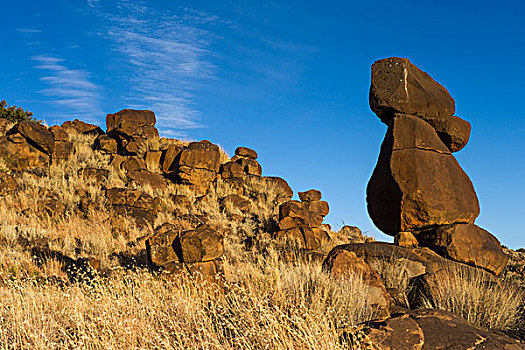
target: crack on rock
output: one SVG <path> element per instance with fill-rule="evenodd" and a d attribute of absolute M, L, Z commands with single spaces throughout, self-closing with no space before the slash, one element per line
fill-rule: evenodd
<path fill-rule="evenodd" d="M 450 155 L 452 154 L 449 152 L 445 152 L 437 150 L 432 148 L 427 148 L 418 146 L 414 146 L 412 147 L 400 148 L 396 148 L 392 149 L 392 152 L 397 151 L 399 151 L 411 149 L 417 149 L 425 151 L 436 152 L 434 153 Z"/>

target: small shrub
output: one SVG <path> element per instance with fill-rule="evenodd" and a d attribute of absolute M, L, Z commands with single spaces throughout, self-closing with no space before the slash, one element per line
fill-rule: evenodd
<path fill-rule="evenodd" d="M 21 107 L 13 106 L 8 106 L 6 101 L 2 100 L 0 103 L 0 117 L 8 120 L 13 123 L 18 123 L 24 121 L 32 121 L 41 122 L 33 117 L 33 113 L 27 110 L 25 112 Z"/>

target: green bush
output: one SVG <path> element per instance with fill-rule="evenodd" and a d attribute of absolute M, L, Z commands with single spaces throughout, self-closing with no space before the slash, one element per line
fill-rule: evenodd
<path fill-rule="evenodd" d="M 24 111 L 21 107 L 13 106 L 8 106 L 6 101 L 2 100 L 0 103 L 0 118 L 4 118 L 8 120 L 13 123 L 18 123 L 22 121 L 30 121 L 41 122 L 34 118 L 32 112 L 28 111 Z"/>

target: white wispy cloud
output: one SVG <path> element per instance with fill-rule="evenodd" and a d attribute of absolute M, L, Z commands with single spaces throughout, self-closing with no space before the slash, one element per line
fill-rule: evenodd
<path fill-rule="evenodd" d="M 205 27 L 219 21 L 218 17 L 184 9 L 176 9 L 176 13 L 159 13 L 148 7 L 146 2 L 121 0 L 118 7 L 120 13 L 104 13 L 108 25 L 102 34 L 114 43 L 113 47 L 125 64 L 126 74 L 120 74 L 125 77 L 128 88 L 124 97 L 129 107 L 153 109 L 157 116 L 157 123 L 165 135 L 178 133 L 182 130 L 203 126 L 199 123 L 199 112 L 195 106 L 193 93 L 205 80 L 214 78 L 214 67 L 210 60 L 213 54 L 209 50 L 210 33 Z"/>
<path fill-rule="evenodd" d="M 92 120 L 103 115 L 100 105 L 100 90 L 99 86 L 90 81 L 90 73 L 81 69 L 71 69 L 66 66 L 65 60 L 51 55 L 38 55 L 31 58 L 35 63 L 35 68 L 45 71 L 45 74 L 39 79 L 48 86 L 38 92 L 43 95 L 52 99 L 50 102 L 64 108 L 55 108 L 57 117 L 81 117 Z"/>
<path fill-rule="evenodd" d="M 100 0 L 87 0 L 87 2 L 88 6 L 93 7 L 97 7 L 99 4 Z"/>
<path fill-rule="evenodd" d="M 16 28 L 16 30 L 18 33 L 27 34 L 33 34 L 42 33 L 42 30 L 31 28 Z"/>

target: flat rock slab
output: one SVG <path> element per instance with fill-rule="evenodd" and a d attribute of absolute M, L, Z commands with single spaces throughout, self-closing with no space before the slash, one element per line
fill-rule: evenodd
<path fill-rule="evenodd" d="M 363 328 L 368 337 L 369 344 L 368 349 L 397 350 L 410 350 L 414 349 L 429 350 L 441 349 L 454 350 L 525 350 L 525 344 L 507 336 L 495 333 L 469 323 L 461 317 L 446 311 L 439 310 L 419 309 L 394 315 L 389 319 L 383 322 L 376 322 L 370 323 Z"/>
<path fill-rule="evenodd" d="M 428 247 L 443 256 L 469 265 L 484 268 L 498 275 L 502 272 L 508 262 L 508 257 L 504 252 L 498 239 L 487 231 L 473 224 L 456 224 L 437 227 L 430 230 L 424 231 L 417 235 L 419 244 Z"/>

